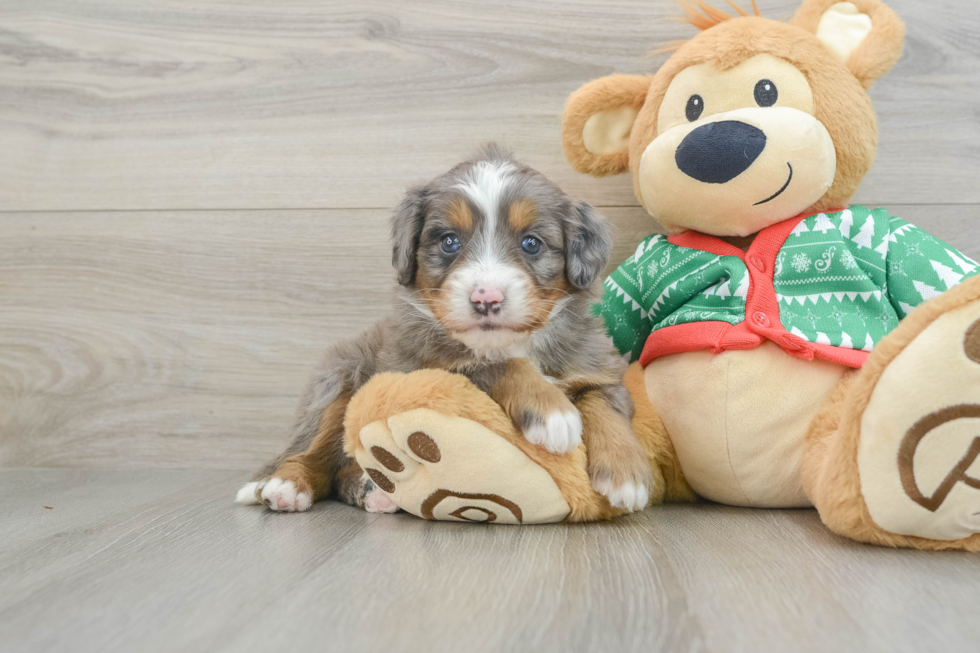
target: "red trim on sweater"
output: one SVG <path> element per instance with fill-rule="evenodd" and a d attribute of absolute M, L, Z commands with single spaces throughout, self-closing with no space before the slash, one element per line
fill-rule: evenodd
<path fill-rule="evenodd" d="M 669 236 L 668 241 L 677 246 L 704 251 L 721 256 L 736 256 L 745 264 L 749 274 L 749 285 L 744 321 L 737 325 L 719 321 L 696 322 L 667 327 L 653 332 L 647 340 L 640 358 L 641 365 L 645 366 L 658 357 L 670 354 L 707 349 L 715 354 L 730 350 L 745 350 L 757 347 L 767 340 L 773 341 L 789 355 L 807 360 L 817 358 L 855 368 L 862 367 L 868 356 L 868 352 L 808 342 L 785 330 L 780 319 L 780 310 L 773 283 L 776 257 L 795 227 L 814 213 L 799 216 L 773 225 L 759 232 L 746 252 L 716 237 L 691 231 Z"/>

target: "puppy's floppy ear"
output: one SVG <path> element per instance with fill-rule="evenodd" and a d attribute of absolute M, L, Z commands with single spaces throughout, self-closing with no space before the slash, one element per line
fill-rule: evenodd
<path fill-rule="evenodd" d="M 598 79 L 583 85 L 568 98 L 562 117 L 562 132 L 563 146 L 566 158 L 576 171 L 599 177 L 622 173 L 628 171 L 629 139 L 634 121 L 645 101 L 652 77 L 647 76 L 618 74 Z"/>
<path fill-rule="evenodd" d="M 391 221 L 392 263 L 397 273 L 398 282 L 405 287 L 414 284 L 417 268 L 417 255 L 429 194 L 427 186 L 416 186 L 409 189 L 392 216 Z"/>
<path fill-rule="evenodd" d="M 866 89 L 892 68 L 901 56 L 904 41 L 905 25 L 892 10 L 879 0 L 854 0 L 847 2 L 836 0 L 805 0 L 790 23 L 813 33 L 830 50 L 842 60 L 848 69 Z"/>
<path fill-rule="evenodd" d="M 605 218 L 596 212 L 594 208 L 585 202 L 575 201 L 572 205 L 566 229 L 566 276 L 571 284 L 580 289 L 589 289 L 603 271 L 609 259 L 611 248 L 611 229 Z"/>

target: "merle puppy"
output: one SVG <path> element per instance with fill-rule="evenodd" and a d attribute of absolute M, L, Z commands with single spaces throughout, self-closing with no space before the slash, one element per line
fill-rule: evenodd
<path fill-rule="evenodd" d="M 398 510 L 343 451 L 343 420 L 348 401 L 375 373 L 439 368 L 464 375 L 498 402 L 530 442 L 557 453 L 567 453 L 585 441 L 592 485 L 616 507 L 641 510 L 647 503 L 652 480 L 649 464 L 631 428 L 633 402 L 621 383 L 626 364 L 614 350 L 601 321 L 592 314 L 596 281 L 606 265 L 610 249 L 609 226 L 590 205 L 570 198 L 538 172 L 514 160 L 509 153 L 492 144 L 432 181 L 410 189 L 392 217 L 393 262 L 400 286 L 393 312 L 361 335 L 330 350 L 316 372 L 301 403 L 290 443 L 284 452 L 239 492 L 238 502 L 263 504 L 276 511 L 306 511 L 315 500 L 331 496 L 374 512 Z"/>

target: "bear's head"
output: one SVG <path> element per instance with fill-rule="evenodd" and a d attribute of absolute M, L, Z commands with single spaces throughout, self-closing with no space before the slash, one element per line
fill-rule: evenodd
<path fill-rule="evenodd" d="M 773 224 L 803 214 L 844 207 L 871 166 L 877 149 L 877 120 L 867 89 L 897 62 L 903 47 L 904 25 L 890 9 L 877 0 L 806 0 L 789 24 L 760 17 L 753 1 L 756 15 L 731 16 L 698 0 L 697 8 L 684 4 L 687 20 L 703 31 L 681 45 L 654 76 L 614 75 L 590 82 L 570 96 L 563 117 L 563 142 L 566 156 L 576 170 L 599 177 L 631 171 L 636 196 L 648 212 L 670 232 L 693 230 L 717 236 L 749 236 Z"/>

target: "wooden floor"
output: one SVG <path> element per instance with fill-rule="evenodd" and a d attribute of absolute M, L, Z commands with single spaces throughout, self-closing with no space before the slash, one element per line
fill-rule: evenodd
<path fill-rule="evenodd" d="M 373 515 L 335 503 L 319 504 L 309 514 L 276 514 L 230 504 L 228 492 L 244 475 L 234 472 L 11 469 L 0 475 L 0 521 L 5 529 L 0 559 L 0 651 L 93 651 L 339 651 L 501 652 L 639 651 L 975 651 L 980 643 L 980 563 L 967 553 L 892 552 L 840 540 L 825 530 L 812 511 L 768 511 L 706 506 L 667 506 L 602 525 L 507 527 L 426 522 L 405 514 Z"/>
<path fill-rule="evenodd" d="M 572 193 L 595 204 L 616 226 L 615 265 L 656 227 L 637 205 L 628 177 L 597 180 L 573 173 L 561 154 L 559 120 L 565 97 L 585 81 L 614 72 L 651 73 L 666 59 L 647 52 L 692 32 L 667 18 L 677 13 L 674 0 L 276 0 L 154 0 L 4 0 L 0 5 L 0 490 L 0 651 L 229 651 L 285 648 L 334 651 L 669 650 L 980 650 L 980 561 L 974 556 L 885 551 L 843 541 L 825 531 L 812 511 L 751 511 L 709 506 L 657 508 L 610 524 L 513 529 L 425 523 L 409 516 L 372 516 L 337 505 L 320 505 L 310 515 L 274 516 L 229 503 L 239 482 L 278 448 L 307 373 L 325 347 L 373 322 L 386 309 L 393 280 L 386 237 L 388 212 L 408 183 L 442 172 L 485 140 L 499 140 Z M 880 158 L 854 200 L 889 209 L 980 258 L 980 15 L 970 0 L 890 0 L 909 25 L 906 51 L 896 69 L 871 90 L 880 118 Z M 764 14 L 785 19 L 797 0 L 758 0 Z"/>

